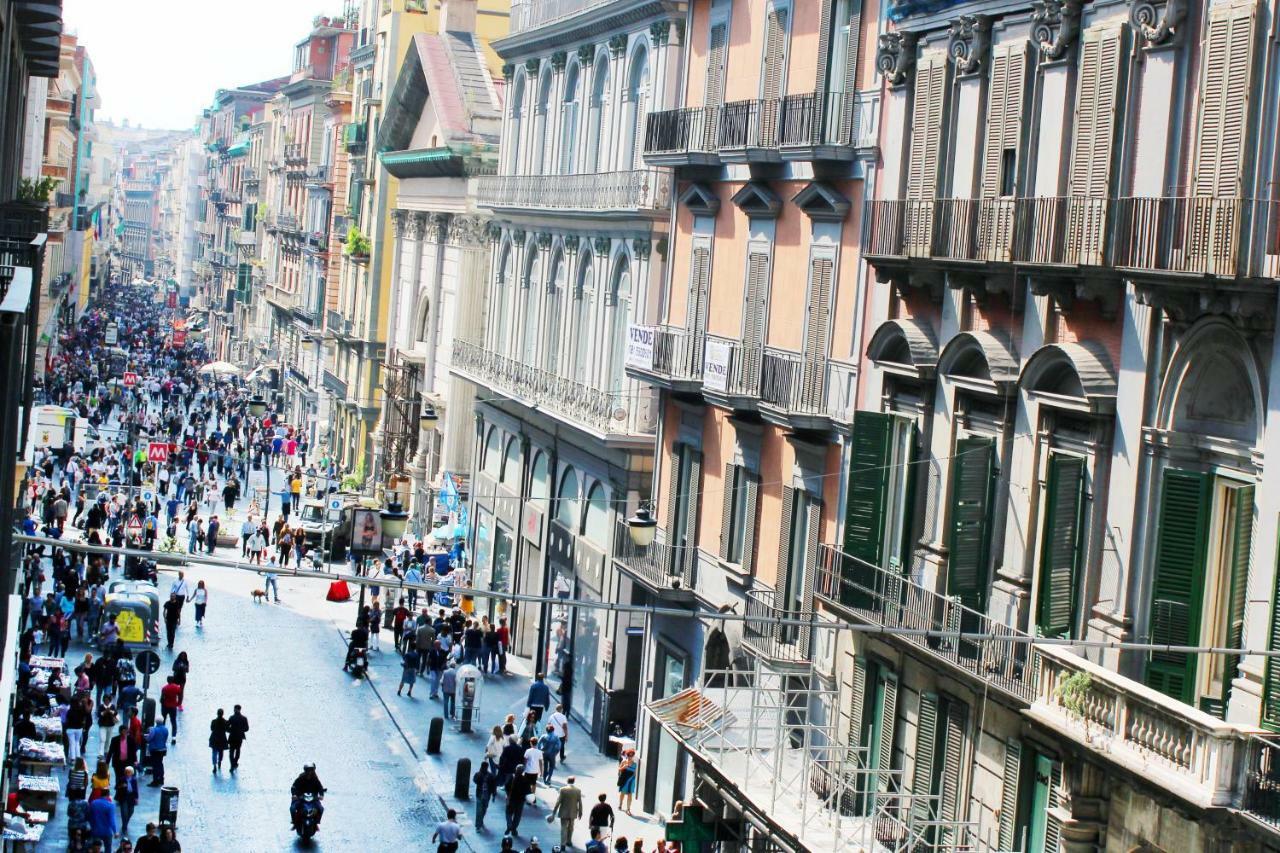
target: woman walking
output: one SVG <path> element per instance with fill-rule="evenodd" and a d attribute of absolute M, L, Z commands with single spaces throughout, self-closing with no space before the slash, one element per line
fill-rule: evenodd
<path fill-rule="evenodd" d="M 220 772 L 225 752 L 228 748 L 228 722 L 225 718 L 225 712 L 221 708 L 216 711 L 216 717 L 211 721 L 210 730 L 209 747 L 211 748 L 212 768 L 215 773 Z"/>
<path fill-rule="evenodd" d="M 382 609 L 379 601 L 375 598 L 372 603 L 368 625 L 370 648 L 372 650 L 380 650 L 379 636 L 382 624 Z"/>
<path fill-rule="evenodd" d="M 189 600 L 194 602 L 196 626 L 198 628 L 202 628 L 208 599 L 208 592 L 204 581 L 200 579 Z"/>
<path fill-rule="evenodd" d="M 182 706 L 185 693 L 185 687 L 190 669 L 190 664 L 187 651 L 182 651 L 178 655 L 173 665 L 173 675 L 175 682 L 179 687 L 181 691 L 179 695 L 179 711 L 183 710 Z"/>
<path fill-rule="evenodd" d="M 619 809 L 630 815 L 633 795 L 635 794 L 638 772 L 638 762 L 635 749 L 626 749 L 619 763 L 617 783 L 619 795 Z"/>

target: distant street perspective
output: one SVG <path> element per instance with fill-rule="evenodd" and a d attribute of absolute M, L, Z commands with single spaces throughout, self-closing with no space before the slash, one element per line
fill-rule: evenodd
<path fill-rule="evenodd" d="M 106 853 L 303 850 L 558 853 L 1280 853 L 1280 481 L 1264 473 L 1280 456 L 1280 159 L 1274 0 L 325 0 L 164 4 L 157 0 L 0 0 L 0 683 L 4 851 Z"/>

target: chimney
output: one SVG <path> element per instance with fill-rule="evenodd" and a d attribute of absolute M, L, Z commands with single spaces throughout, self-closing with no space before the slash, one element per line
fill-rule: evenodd
<path fill-rule="evenodd" d="M 477 7 L 477 0 L 442 0 L 441 5 L 440 26 L 439 33 L 453 32 L 475 34 Z"/>

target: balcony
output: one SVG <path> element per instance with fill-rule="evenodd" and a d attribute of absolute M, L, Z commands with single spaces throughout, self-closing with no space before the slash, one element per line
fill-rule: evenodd
<path fill-rule="evenodd" d="M 646 586 L 650 592 L 668 599 L 693 600 L 697 566 L 697 547 L 669 544 L 664 530 L 658 529 L 654 541 L 644 549 L 632 541 L 629 527 L 624 520 L 618 519 L 615 531 L 614 560 L 623 571 Z"/>
<path fill-rule="evenodd" d="M 743 623 L 743 643 L 762 659 L 777 664 L 801 665 L 808 666 L 811 659 L 810 646 L 811 626 L 797 623 L 812 622 L 814 615 L 812 609 L 788 609 L 777 606 L 777 595 L 773 589 L 751 589 L 746 592 L 746 617 Z"/>
<path fill-rule="evenodd" d="M 302 144 L 294 143 L 284 145 L 284 163 L 286 166 L 297 165 L 302 165 L 306 163 L 308 158 L 306 150 Z"/>
<path fill-rule="evenodd" d="M 851 424 L 854 407 L 857 367 L 821 357 L 813 358 L 800 353 L 765 346 L 760 365 L 760 412 L 765 418 L 797 430 L 822 430 L 830 428 L 833 420 Z"/>
<path fill-rule="evenodd" d="M 308 186 L 316 187 L 325 186 L 331 183 L 330 165 L 326 164 L 319 164 L 309 167 L 305 170 L 304 175 L 305 181 Z"/>
<path fill-rule="evenodd" d="M 516 0 L 510 6 L 510 35 L 539 27 L 588 10 L 607 5 L 610 0 Z"/>
<path fill-rule="evenodd" d="M 1064 268 L 1091 267 L 1152 274 L 1228 278 L 1273 278 L 1280 274 L 1280 238 L 1275 231 L 1280 219 L 1280 202 L 1224 197 L 1167 197 L 1163 198 L 1062 196 L 1027 198 L 883 200 L 871 202 L 871 223 L 866 255 L 878 267 L 923 259 L 946 263 L 1002 263 Z"/>
<path fill-rule="evenodd" d="M 569 422 L 605 440 L 632 441 L 635 437 L 652 436 L 656 423 L 656 397 L 648 387 L 617 393 L 607 392 L 582 382 L 547 371 L 500 354 L 476 343 L 454 339 L 452 370 L 485 388 L 489 388 L 530 408 L 536 408 Z"/>
<path fill-rule="evenodd" d="M 1037 676 L 1032 704 L 1025 714 L 1043 726 L 1102 755 L 1120 767 L 1201 808 L 1236 808 L 1274 829 L 1280 829 L 1280 775 L 1275 764 L 1280 755 L 1276 742 L 1262 739 L 1233 724 L 1229 724 L 1058 647 L 1038 646 L 1035 651 Z"/>
<path fill-rule="evenodd" d="M 708 334 L 703 344 L 702 387 L 704 397 L 716 405 L 735 411 L 754 412 L 758 407 L 760 392 L 760 376 L 763 347 L 745 344 L 741 341 Z"/>
<path fill-rule="evenodd" d="M 351 153 L 359 153 L 364 151 L 367 143 L 367 123 L 360 122 L 349 124 L 345 127 L 344 140 L 346 150 Z"/>
<path fill-rule="evenodd" d="M 236 245 L 242 248 L 254 248 L 257 244 L 257 237 L 256 230 L 252 229 L 242 229 L 235 236 Z"/>
<path fill-rule="evenodd" d="M 939 594 L 906 573 L 880 568 L 843 552 L 829 544 L 821 544 L 813 594 L 836 611 L 857 622 L 888 629 L 902 629 L 897 637 L 923 651 L 929 658 L 970 676 L 978 684 L 1002 691 L 1020 703 L 1029 703 L 1035 694 L 1036 682 L 1030 659 L 1030 635 L 960 604 L 958 599 Z M 939 636 L 939 634 L 966 631 L 970 636 Z"/>
<path fill-rule="evenodd" d="M 259 171 L 255 168 L 245 168 L 242 172 L 242 182 L 245 187 L 256 186 L 260 183 Z"/>
<path fill-rule="evenodd" d="M 671 391 L 682 392 L 696 392 L 702 384 L 704 336 L 694 334 L 691 330 L 666 325 L 631 325 L 628 331 L 627 371 L 629 376 Z"/>
<path fill-rule="evenodd" d="M 722 162 L 776 162 L 782 160 L 852 160 L 859 153 L 869 153 L 877 147 L 880 93 L 835 93 L 795 94 L 776 99 L 741 100 L 717 106 L 680 108 L 648 115 L 644 151 L 646 161 L 656 165 L 701 165 Z"/>
<path fill-rule="evenodd" d="M 657 169 L 642 169 L 631 171 L 566 175 L 518 175 L 484 176 L 478 180 L 478 205 L 504 211 L 549 211 L 571 216 L 580 215 L 595 218 L 611 214 L 625 216 L 648 215 L 664 215 L 670 206 L 671 178 L 665 171 Z"/>

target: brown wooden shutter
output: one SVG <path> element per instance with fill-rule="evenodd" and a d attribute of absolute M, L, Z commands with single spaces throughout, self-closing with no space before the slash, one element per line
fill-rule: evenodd
<path fill-rule="evenodd" d="M 712 26 L 710 31 L 706 80 L 704 102 L 705 106 L 720 106 L 724 101 L 727 55 L 727 42 L 728 22 L 720 22 Z"/>
<path fill-rule="evenodd" d="M 735 467 L 732 463 L 724 465 L 724 476 L 722 488 L 722 506 L 719 557 L 724 560 L 728 559 L 730 551 L 732 519 L 735 496 L 734 479 Z"/>
<path fill-rule="evenodd" d="M 810 261 L 810 279 L 805 324 L 804 355 L 804 367 L 802 401 L 808 410 L 814 410 L 822 407 L 824 400 L 826 360 L 828 356 L 830 330 L 834 259 L 829 257 L 813 257 Z"/>
<path fill-rule="evenodd" d="M 1246 156 L 1245 141 L 1249 123 L 1256 37 L 1256 3 L 1251 0 L 1235 0 L 1210 7 L 1203 45 L 1195 160 L 1191 178 L 1193 195 L 1185 219 L 1188 259 L 1196 268 L 1227 275 L 1234 275 L 1243 191 L 1243 169 Z"/>
<path fill-rule="evenodd" d="M 785 485 L 782 490 L 782 500 L 780 524 L 780 533 L 777 563 L 777 579 L 776 588 L 781 589 L 786 580 L 790 561 L 790 553 L 791 533 L 794 498 L 794 488 Z"/>
<path fill-rule="evenodd" d="M 933 808 L 933 782 L 938 720 L 938 696 L 933 693 L 921 693 L 916 728 L 917 735 L 914 755 L 911 791 L 911 816 L 916 822 L 935 821 L 940 817 Z"/>
<path fill-rule="evenodd" d="M 770 275 L 770 254 L 766 251 L 750 251 L 748 256 L 746 290 L 743 308 L 742 333 L 743 351 L 742 373 L 748 387 L 755 387 L 759 377 L 761 356 L 765 336 Z"/>
<path fill-rule="evenodd" d="M 668 457 L 668 468 L 669 472 L 664 512 L 664 526 L 667 537 L 667 545 L 673 549 L 682 544 L 675 540 L 676 524 L 676 515 L 680 485 L 680 446 L 673 444 Z"/>
<path fill-rule="evenodd" d="M 904 224 L 907 255 L 928 256 L 932 245 L 934 203 L 938 186 L 946 89 L 950 64 L 945 53 L 935 51 L 921 56 L 917 65 L 907 170 L 907 191 L 908 207 Z"/>
<path fill-rule="evenodd" d="M 1022 743 L 1016 739 L 1011 739 L 1005 742 L 1005 751 L 1000 812 L 998 828 L 998 844 L 1000 850 L 1015 850 L 1018 804 L 1019 800 L 1022 754 Z"/>
<path fill-rule="evenodd" d="M 1090 28 L 1082 35 L 1079 59 L 1074 133 L 1069 171 L 1069 188 L 1067 240 L 1068 262 L 1100 265 L 1103 259 L 1107 202 L 1110 192 L 1113 151 L 1119 96 L 1124 28 L 1117 23 Z"/>
<path fill-rule="evenodd" d="M 1016 176 L 1021 153 L 1023 102 L 1025 89 L 1026 43 L 1021 41 L 1015 44 L 993 48 L 988 96 L 988 109 L 985 147 L 983 153 L 981 198 L 978 236 L 980 257 L 992 261 L 1010 261 L 1014 219 L 1014 204 L 1011 198 L 1004 198 L 1006 188 L 1012 191 L 1008 195 L 1017 195 Z M 1008 188 L 1002 187 L 1006 151 L 1014 152 L 1015 186 Z"/>

